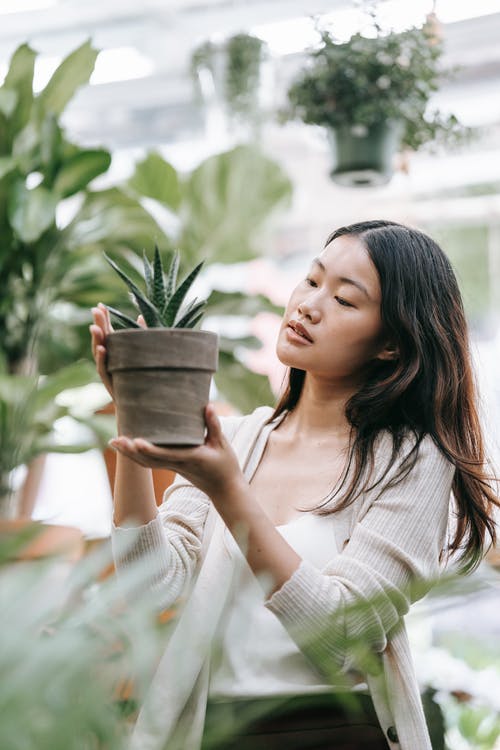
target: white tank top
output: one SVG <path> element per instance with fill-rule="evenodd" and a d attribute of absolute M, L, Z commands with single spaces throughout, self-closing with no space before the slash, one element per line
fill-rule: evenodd
<path fill-rule="evenodd" d="M 310 693 L 331 692 L 333 686 L 325 683 L 324 679 L 300 651 L 276 616 L 264 606 L 265 594 L 231 534 L 227 529 L 225 537 L 228 551 L 235 558 L 236 570 L 231 599 L 219 632 L 219 642 L 214 650 L 209 691 L 209 700 L 221 700 Z M 321 517 L 311 513 L 305 513 L 297 519 L 276 528 L 299 555 L 321 569 L 337 552 L 334 530 L 335 515 Z M 366 684 L 353 680 L 353 689 L 366 689 Z"/>

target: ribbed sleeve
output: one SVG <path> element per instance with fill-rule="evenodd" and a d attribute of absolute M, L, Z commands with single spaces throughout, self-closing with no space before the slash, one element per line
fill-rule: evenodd
<path fill-rule="evenodd" d="M 178 476 L 176 482 L 167 489 L 157 517 L 147 524 L 136 528 L 114 527 L 112 531 L 112 543 L 115 566 L 119 576 L 133 564 L 143 564 L 143 582 L 155 594 L 160 608 L 170 608 L 182 595 L 191 581 L 197 565 L 201 548 L 204 527 L 209 507 L 209 497 Z"/>
<path fill-rule="evenodd" d="M 445 538 L 454 468 L 441 454 L 429 437 L 422 441 L 416 464 L 404 480 L 385 489 L 370 503 L 352 530 L 350 539 L 341 553 L 335 556 L 322 571 L 304 560 L 288 581 L 264 603 L 277 616 L 302 651 L 320 669 L 329 673 L 334 669 L 345 671 L 352 667 L 367 668 L 366 658 L 375 652 L 382 652 L 387 644 L 387 637 L 407 611 L 412 601 L 422 596 L 439 574 L 439 557 Z"/>
<path fill-rule="evenodd" d="M 119 576 L 133 565 L 143 564 L 144 573 L 143 582 L 155 594 L 160 608 L 170 608 L 185 593 L 191 582 L 199 562 L 205 524 L 210 504 L 208 496 L 195 487 L 180 475 L 176 475 L 174 482 L 166 489 L 157 517 L 145 525 L 133 527 L 120 527 L 112 525 L 111 541 L 116 570 Z M 221 419 L 222 430 L 230 442 L 241 419 L 237 417 L 227 417 Z"/>

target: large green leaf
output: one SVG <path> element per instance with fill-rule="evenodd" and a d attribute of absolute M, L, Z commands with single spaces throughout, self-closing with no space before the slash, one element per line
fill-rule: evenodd
<path fill-rule="evenodd" d="M 177 210 L 181 201 L 181 193 L 179 179 L 175 168 L 156 152 L 150 152 L 143 161 L 137 164 L 135 171 L 128 184 L 135 191 L 140 195 L 154 199 L 172 209 Z"/>
<path fill-rule="evenodd" d="M 259 294 L 248 295 L 242 292 L 225 292 L 218 290 L 213 290 L 207 300 L 207 314 L 214 315 L 229 315 L 254 316 L 260 312 L 265 311 L 273 312 L 281 316 L 283 313 L 283 308 L 272 303 L 265 295 Z"/>
<path fill-rule="evenodd" d="M 50 375 L 41 379 L 37 389 L 35 403 L 37 409 L 41 409 L 47 404 L 52 402 L 58 394 L 64 390 L 80 387 L 96 380 L 96 374 L 95 367 L 88 361 L 83 361 L 69 365 L 58 372 Z"/>
<path fill-rule="evenodd" d="M 90 41 L 86 41 L 63 60 L 55 71 L 44 89 L 36 99 L 41 112 L 45 114 L 49 113 L 60 115 L 79 87 L 87 83 L 93 71 L 98 52 L 92 46 Z"/>
<path fill-rule="evenodd" d="M 28 190 L 23 182 L 18 182 L 12 192 L 8 206 L 8 215 L 9 221 L 17 236 L 23 243 L 34 243 L 55 221 L 55 215 L 57 203 L 57 196 L 42 186 Z"/>
<path fill-rule="evenodd" d="M 97 192 L 91 192 L 86 195 L 84 203 L 64 233 L 64 238 L 68 248 L 73 249 L 92 244 L 94 251 L 99 252 L 107 249 L 116 250 L 118 246 L 129 248 L 142 255 L 143 249 L 155 242 L 163 249 L 169 248 L 170 244 L 165 234 L 153 217 L 142 207 L 138 201 L 116 187 Z"/>
<path fill-rule="evenodd" d="M 246 367 L 231 353 L 224 351 L 219 351 L 219 367 L 213 378 L 217 388 L 229 402 L 239 409 L 244 414 L 250 413 L 257 407 L 265 404 L 274 406 L 275 400 L 267 377 L 253 372 Z"/>
<path fill-rule="evenodd" d="M 40 144 L 40 132 L 38 126 L 30 120 L 26 124 L 23 129 L 18 132 L 12 144 L 12 153 L 21 164 L 28 172 L 31 168 L 31 164 L 26 161 L 33 158 L 33 154 Z"/>
<path fill-rule="evenodd" d="M 195 258 L 203 257 L 210 261 L 230 263 L 244 261 L 259 255 L 259 234 L 274 211 L 289 202 L 293 190 L 290 181 L 276 162 L 269 159 L 257 148 L 244 145 L 206 159 L 187 179 L 184 188 L 184 199 L 182 208 L 183 230 L 179 244 L 190 261 Z"/>
<path fill-rule="evenodd" d="M 39 137 L 40 143 L 40 161 L 44 176 L 44 184 L 52 188 L 55 175 L 59 167 L 61 156 L 61 152 L 63 141 L 63 137 L 62 130 L 58 123 L 57 119 L 54 115 L 48 114 L 41 124 Z"/>
<path fill-rule="evenodd" d="M 36 54 L 33 49 L 26 44 L 22 44 L 14 53 L 11 59 L 9 69 L 5 78 L 4 87 L 11 90 L 15 91 L 17 99 L 16 110 L 11 123 L 11 137 L 25 126 L 29 119 L 33 102 L 33 92 L 32 85 L 33 81 L 34 65 Z"/>
<path fill-rule="evenodd" d="M 16 167 L 16 162 L 14 158 L 8 157 L 0 157 L 0 180 L 7 175 L 13 171 Z"/>
<path fill-rule="evenodd" d="M 99 175 L 107 171 L 111 163 L 111 156 L 108 151 L 101 149 L 88 150 L 81 151 L 66 162 L 59 170 L 53 186 L 53 189 L 63 197 L 67 197 L 75 194 L 87 186 L 89 182 Z"/>
<path fill-rule="evenodd" d="M 18 99 L 17 93 L 14 91 L 4 87 L 0 89 L 0 111 L 6 118 L 10 118 L 14 111 L 15 110 Z"/>

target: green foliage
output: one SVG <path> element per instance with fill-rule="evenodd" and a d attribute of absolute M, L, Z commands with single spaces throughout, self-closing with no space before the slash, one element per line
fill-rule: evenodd
<path fill-rule="evenodd" d="M 500 719 L 496 712 L 483 706 L 475 706 L 461 706 L 458 724 L 459 731 L 466 740 L 472 743 L 471 746 L 478 750 L 493 750 L 500 735 Z"/>
<path fill-rule="evenodd" d="M 289 205 L 292 192 L 291 182 L 277 164 L 253 146 L 241 145 L 227 152 L 210 157 L 203 162 L 187 177 L 184 188 L 183 219 L 179 241 L 185 257 L 192 263 L 200 254 L 210 262 L 228 263 L 241 262 L 259 256 L 262 229 L 277 210 Z"/>
<path fill-rule="evenodd" d="M 148 259 L 145 252 L 143 256 L 145 291 L 141 290 L 129 276 L 113 261 L 106 255 L 106 260 L 127 285 L 137 308 L 143 316 L 147 327 L 186 328 L 192 328 L 201 320 L 206 302 L 195 299 L 183 307 L 184 299 L 199 273 L 203 265 L 203 261 L 198 264 L 187 276 L 178 287 L 176 282 L 180 256 L 177 250 L 173 255 L 168 273 L 164 272 L 159 249 L 155 245 L 154 260 L 152 264 Z M 110 312 L 118 321 L 122 328 L 141 328 L 133 319 L 112 307 L 108 307 Z"/>
<path fill-rule="evenodd" d="M 155 614 L 155 604 L 140 585 L 147 577 L 144 567 L 125 573 L 119 586 L 114 578 L 97 583 L 99 573 L 111 563 L 111 553 L 107 546 L 72 567 L 62 558 L 12 563 L 12 559 L 37 532 L 41 533 L 43 528 L 32 525 L 15 535 L 0 536 L 1 587 L 0 602 L 2 636 L 0 648 L 0 672 L 5 676 L 0 685 L 0 747 L 4 750 L 125 750 L 129 728 L 126 718 L 131 702 L 122 688 L 133 680 L 134 699 L 141 700 L 160 656 L 165 636 L 165 626 L 160 625 Z M 124 594 L 135 600 L 133 606 L 125 605 Z"/>
<path fill-rule="evenodd" d="M 37 455 L 47 452 L 81 452 L 94 447 L 97 435 L 103 445 L 112 434 L 108 420 L 102 416 L 93 416 L 93 408 L 72 408 L 57 402 L 59 394 L 84 386 L 96 378 L 95 370 L 88 362 L 80 361 L 48 376 L 0 373 L 0 516 L 11 510 L 11 490 L 8 476 L 17 465 L 30 462 Z M 88 427 L 86 439 L 61 440 L 57 432 L 57 422 L 65 416 Z"/>
<path fill-rule="evenodd" d="M 289 109 L 282 115 L 286 118 L 298 118 L 307 123 L 335 128 L 344 124 L 359 130 L 391 120 L 401 121 L 404 127 L 402 145 L 415 150 L 428 142 L 439 141 L 453 145 L 463 140 L 467 132 L 453 115 L 444 116 L 438 111 L 427 113 L 428 103 L 433 93 L 437 91 L 444 74 L 440 63 L 443 52 L 443 45 L 435 25 L 430 21 L 420 28 L 413 28 L 401 33 L 383 31 L 375 21 L 376 37 L 370 38 L 356 32 L 347 43 L 339 43 L 329 30 L 320 29 L 321 45 L 310 53 L 310 66 L 297 78 L 288 91 Z"/>
<path fill-rule="evenodd" d="M 174 211 L 179 208 L 182 198 L 180 181 L 176 170 L 158 154 L 154 152 L 150 152 L 143 161 L 139 162 L 136 166 L 134 174 L 129 181 L 129 186 L 139 194 L 156 200 Z"/>
<path fill-rule="evenodd" d="M 265 49 L 265 43 L 257 37 L 243 32 L 230 37 L 223 43 L 219 45 L 209 41 L 202 44 L 194 51 L 191 60 L 191 73 L 196 84 L 200 70 L 206 69 L 210 71 L 216 85 L 220 85 L 222 92 L 222 96 L 229 111 L 236 116 L 254 116 L 257 108 L 257 94 L 260 77 L 260 71 Z"/>
<path fill-rule="evenodd" d="M 137 200 L 119 190 L 90 192 L 91 181 L 108 170 L 111 160 L 109 151 L 99 148 L 81 148 L 67 139 L 59 121 L 64 109 L 80 86 L 88 83 L 98 52 L 86 41 L 61 62 L 44 89 L 36 96 L 33 91 L 33 74 L 36 52 L 24 43 L 13 54 L 0 94 L 0 313 L 0 357 L 1 369 L 0 428 L 2 435 L 0 454 L 0 495 L 9 494 L 9 474 L 15 466 L 46 450 L 84 450 L 94 445 L 106 429 L 99 419 L 85 415 L 94 436 L 83 442 L 60 445 L 54 440 L 54 423 L 67 412 L 55 404 L 59 391 L 82 384 L 76 369 L 61 370 L 72 374 L 69 380 L 59 376 L 58 370 L 83 357 L 89 358 L 88 331 L 88 309 L 106 290 L 112 293 L 115 287 L 113 275 L 102 258 L 102 250 L 116 249 L 126 242 L 129 247 L 138 247 L 153 235 L 163 244 L 168 244 L 158 225 Z M 81 345 L 82 337 L 67 322 L 75 320 L 80 305 L 85 305 L 85 345 Z M 71 212 L 73 219 L 62 227 L 56 216 L 66 208 L 67 198 L 79 198 Z M 87 361 L 84 371 L 86 384 L 95 378 L 94 369 Z M 40 405 L 47 383 L 52 383 L 50 402 Z"/>

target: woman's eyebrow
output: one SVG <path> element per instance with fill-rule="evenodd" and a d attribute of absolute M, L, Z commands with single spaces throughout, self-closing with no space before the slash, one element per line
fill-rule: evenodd
<path fill-rule="evenodd" d="M 339 277 L 340 282 L 350 284 L 358 288 L 371 302 L 372 300 L 365 286 L 360 282 L 350 278 L 346 277 Z M 322 262 L 319 258 L 314 258 L 312 262 L 316 264 L 320 267 L 322 271 L 326 272 L 326 268 Z"/>

